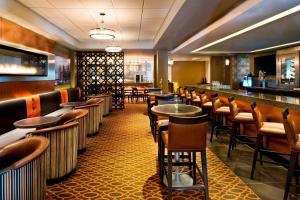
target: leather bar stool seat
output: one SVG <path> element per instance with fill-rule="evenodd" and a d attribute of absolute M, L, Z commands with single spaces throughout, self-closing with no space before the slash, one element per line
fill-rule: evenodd
<path fill-rule="evenodd" d="M 258 161 L 258 153 L 260 153 L 261 157 L 259 161 L 262 163 L 266 161 L 262 160 L 262 155 L 265 153 L 269 154 L 273 154 L 279 156 L 287 155 L 286 153 L 273 150 L 273 149 L 269 148 L 268 144 L 268 140 L 271 138 L 275 138 L 278 140 L 287 140 L 287 135 L 284 128 L 284 124 L 283 123 L 275 122 L 268 122 L 263 116 L 255 102 L 251 104 L 251 105 L 254 121 L 255 121 L 258 132 L 257 137 L 255 151 L 253 157 L 252 167 L 251 174 L 251 179 L 255 178 L 254 177 L 255 170 L 256 166 L 256 162 Z M 280 164 L 282 163 L 275 162 L 275 159 L 274 161 L 275 165 L 276 164 Z M 269 161 L 266 162 L 270 163 Z"/>
<path fill-rule="evenodd" d="M 227 118 L 230 114 L 230 110 L 229 106 L 225 106 L 221 101 L 217 94 L 213 94 L 215 95 L 212 95 L 212 116 L 213 120 L 212 121 L 211 136 L 210 140 L 212 143 L 214 131 L 215 132 L 217 133 L 218 130 L 229 131 L 228 127 L 226 125 L 226 120 Z M 223 121 L 225 118 L 225 122 Z"/>
<path fill-rule="evenodd" d="M 255 124 L 252 112 L 241 112 L 234 98 L 233 97 L 229 97 L 228 99 L 232 124 L 230 141 L 229 142 L 228 153 L 228 157 L 230 157 L 230 153 L 232 149 L 236 146 L 236 143 L 248 144 L 252 144 L 253 146 L 254 142 L 253 139 L 256 140 L 256 137 L 251 136 L 247 136 L 246 134 L 241 133 L 240 128 L 242 124 L 245 127 L 246 124 Z"/>
<path fill-rule="evenodd" d="M 6 200 L 21 199 L 32 199 L 36 200 L 41 199 L 45 199 L 46 189 L 46 170 L 47 168 L 45 160 L 45 152 L 49 145 L 49 139 L 42 137 L 29 137 L 10 144 L 0 149 L 0 199 Z"/>
<path fill-rule="evenodd" d="M 207 166 L 206 159 L 206 142 L 208 126 L 208 115 L 201 115 L 203 116 L 191 117 L 181 117 L 169 116 L 169 126 L 167 131 L 162 131 L 161 137 L 162 143 L 160 147 L 160 152 L 163 152 L 159 155 L 160 163 L 160 169 L 162 173 L 160 175 L 161 183 L 166 177 L 168 190 L 168 195 L 169 199 L 172 199 L 172 190 L 190 190 L 201 189 L 205 191 L 205 199 L 209 199 Z M 201 157 L 201 163 L 202 171 L 201 173 L 196 161 L 196 153 L 200 153 Z M 185 166 L 185 165 L 190 167 L 191 170 L 187 172 L 182 172 L 179 168 L 179 166 Z M 203 185 L 199 185 L 197 178 L 197 170 L 199 173 L 198 177 L 202 177 Z M 168 153 L 167 158 L 167 162 L 165 162 L 165 147 Z M 188 162 L 184 157 L 184 153 L 188 153 Z M 176 167 L 175 173 L 172 173 L 172 166 Z M 180 182 L 179 179 L 185 179 L 184 183 Z M 175 154 L 175 162 L 173 162 L 173 154 Z M 179 153 L 183 154 L 180 157 Z"/>
<path fill-rule="evenodd" d="M 204 103 L 203 102 L 202 107 L 208 108 L 211 108 L 212 106 L 212 102 L 210 101 Z"/>

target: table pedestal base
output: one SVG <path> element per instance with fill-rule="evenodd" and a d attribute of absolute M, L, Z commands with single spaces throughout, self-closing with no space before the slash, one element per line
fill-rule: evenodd
<path fill-rule="evenodd" d="M 173 173 L 172 174 L 172 188 L 173 186 L 176 190 L 176 187 L 188 187 L 193 185 L 193 180 L 191 176 L 190 178 L 190 176 L 186 174 L 182 174 L 180 175 L 175 172 Z M 168 181 L 165 175 L 164 178 L 164 183 L 167 187 L 168 185 Z"/>

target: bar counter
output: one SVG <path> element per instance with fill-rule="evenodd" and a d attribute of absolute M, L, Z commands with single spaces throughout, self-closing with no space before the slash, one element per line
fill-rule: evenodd
<path fill-rule="evenodd" d="M 222 89 L 208 85 L 188 85 L 187 88 L 194 88 L 197 90 L 201 90 L 206 91 L 210 93 L 218 93 L 220 97 L 221 96 L 227 96 L 227 97 L 231 96 L 237 99 L 246 101 L 250 102 L 254 102 L 271 105 L 276 107 L 287 108 L 288 108 L 295 111 L 300 111 L 300 98 L 298 97 L 279 96 L 279 95 L 266 94 L 250 92 L 239 90 L 226 89 Z"/>

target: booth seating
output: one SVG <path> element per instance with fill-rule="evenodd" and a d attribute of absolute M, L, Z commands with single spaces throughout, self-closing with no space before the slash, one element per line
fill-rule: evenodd
<path fill-rule="evenodd" d="M 48 168 L 47 169 L 47 180 L 51 180 L 61 178 L 69 174 L 75 170 L 77 165 L 78 137 L 78 128 L 79 122 L 70 122 L 65 124 L 59 125 L 53 127 L 42 129 L 37 130 L 31 133 L 31 135 L 36 136 L 42 136 L 48 138 L 50 142 L 49 148 L 46 152 L 46 160 Z"/>
<path fill-rule="evenodd" d="M 28 137 L 30 138 L 23 139 L 6 146 L 0 150 L 0 199 L 6 200 L 23 199 L 32 199 L 34 200 L 45 199 L 46 189 L 46 170 L 47 166 L 45 160 L 45 152 L 49 145 L 49 139 L 42 137 Z"/>
<path fill-rule="evenodd" d="M 78 152 L 81 152 L 85 150 L 86 148 L 87 127 L 87 122 L 88 110 L 84 109 L 76 109 L 78 110 L 74 110 L 64 113 L 60 118 L 60 124 L 65 124 L 73 121 L 77 121 L 79 123 L 78 128 Z"/>
<path fill-rule="evenodd" d="M 96 98 L 91 98 L 93 99 L 88 100 L 85 105 L 76 107 L 73 109 L 87 109 L 88 111 L 88 117 L 87 122 L 88 120 L 87 129 L 87 136 L 91 136 L 96 134 L 99 133 L 99 127 L 100 119 L 102 114 L 101 109 L 101 103 L 104 100 Z"/>
<path fill-rule="evenodd" d="M 31 132 L 36 129 L 15 129 L 13 123 L 19 120 L 30 117 L 41 116 L 47 115 L 48 116 L 58 116 L 71 109 L 69 108 L 61 108 L 60 105 L 61 103 L 69 101 L 78 101 L 78 91 L 73 88 L 68 89 L 64 89 L 62 90 L 39 94 L 23 98 L 19 98 L 0 102 L 0 148 L 14 141 L 24 138 L 27 133 Z"/>

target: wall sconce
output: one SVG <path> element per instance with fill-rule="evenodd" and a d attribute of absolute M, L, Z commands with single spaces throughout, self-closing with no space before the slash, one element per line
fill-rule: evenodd
<path fill-rule="evenodd" d="M 230 60 L 231 59 L 227 58 L 225 60 L 225 66 L 229 66 L 230 64 Z"/>

